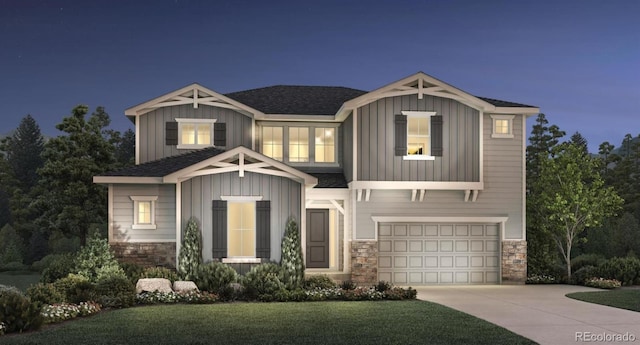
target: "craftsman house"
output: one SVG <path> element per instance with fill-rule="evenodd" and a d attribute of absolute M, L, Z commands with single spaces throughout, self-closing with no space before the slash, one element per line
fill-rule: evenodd
<path fill-rule="evenodd" d="M 525 200 L 525 138 L 527 117 L 538 114 L 538 107 L 474 96 L 421 72 L 369 92 L 343 87 L 295 86 L 274 86 L 223 94 L 195 83 L 125 110 L 125 114 L 136 126 L 136 166 L 94 177 L 94 182 L 108 186 L 109 242 L 119 257 L 151 265 L 175 265 L 187 221 L 193 217 L 199 221 L 203 235 L 203 260 L 218 260 L 239 266 L 280 259 L 280 246 L 287 219 L 294 216 L 300 227 L 307 274 L 320 273 L 365 284 L 383 279 L 398 285 L 457 284 L 497 284 L 507 280 L 523 282 L 526 277 Z"/>

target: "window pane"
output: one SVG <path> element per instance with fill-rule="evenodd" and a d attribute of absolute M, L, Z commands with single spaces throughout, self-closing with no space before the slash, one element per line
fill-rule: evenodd
<path fill-rule="evenodd" d="M 430 117 L 409 117 L 408 120 L 407 154 L 410 155 L 430 155 L 430 150 L 429 125 Z"/>
<path fill-rule="evenodd" d="M 151 201 L 139 201 L 138 204 L 138 224 L 151 224 Z"/>
<path fill-rule="evenodd" d="M 211 143 L 211 125 L 207 124 L 201 124 L 197 126 L 197 144 L 202 145 L 210 145 Z"/>
<path fill-rule="evenodd" d="M 263 127 L 262 144 L 262 153 L 267 156 L 278 160 L 282 161 L 283 155 L 283 127 Z"/>
<path fill-rule="evenodd" d="M 181 137 L 181 144 L 186 145 L 191 145 L 195 144 L 195 126 L 192 124 L 182 124 Z"/>
<path fill-rule="evenodd" d="M 315 128 L 315 158 L 316 162 L 335 162 L 335 128 Z"/>
<path fill-rule="evenodd" d="M 230 202 L 228 205 L 228 257 L 255 257 L 255 202 Z"/>
<path fill-rule="evenodd" d="M 495 133 L 498 134 L 510 134 L 509 131 L 509 120 L 506 120 L 503 119 L 499 120 L 495 120 Z"/>
<path fill-rule="evenodd" d="M 309 160 L 308 152 L 309 128 L 293 127 L 289 127 L 289 162 L 308 162 Z"/>

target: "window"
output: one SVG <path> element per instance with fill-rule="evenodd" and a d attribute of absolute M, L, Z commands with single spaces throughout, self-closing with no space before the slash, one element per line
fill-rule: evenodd
<path fill-rule="evenodd" d="M 283 127 L 263 127 L 262 132 L 262 153 L 267 156 L 277 160 L 282 161 L 283 159 Z"/>
<path fill-rule="evenodd" d="M 155 218 L 155 204 L 158 196 L 130 196 L 130 198 L 134 203 L 134 218 L 133 222 L 132 229 L 156 229 Z"/>
<path fill-rule="evenodd" d="M 289 127 L 289 162 L 309 162 L 309 128 L 305 127 Z"/>
<path fill-rule="evenodd" d="M 256 239 L 255 217 L 256 213 L 255 202 L 229 202 L 228 207 L 228 257 L 255 257 L 256 253 L 256 247 L 255 243 Z"/>
<path fill-rule="evenodd" d="M 175 119 L 178 124 L 178 148 L 201 148 L 211 146 L 213 145 L 214 123 L 217 121 L 214 119 Z"/>
<path fill-rule="evenodd" d="M 433 159 L 431 143 L 432 140 L 431 117 L 436 114 L 435 112 L 415 111 L 403 111 L 402 114 L 406 116 L 406 150 L 404 159 L 409 160 L 428 160 Z"/>
<path fill-rule="evenodd" d="M 513 138 L 513 121 L 514 115 L 491 115 L 492 121 L 492 138 Z"/>
<path fill-rule="evenodd" d="M 335 128 L 315 128 L 315 161 L 325 163 L 331 163 L 335 162 Z"/>

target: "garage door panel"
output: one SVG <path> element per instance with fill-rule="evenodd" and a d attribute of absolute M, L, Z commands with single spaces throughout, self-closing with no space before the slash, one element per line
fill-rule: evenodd
<path fill-rule="evenodd" d="M 381 224 L 379 236 L 379 263 L 378 278 L 399 285 L 456 284 L 494 284 L 499 282 L 499 250 L 498 226 L 491 224 L 431 224 L 407 223 L 405 224 Z"/>

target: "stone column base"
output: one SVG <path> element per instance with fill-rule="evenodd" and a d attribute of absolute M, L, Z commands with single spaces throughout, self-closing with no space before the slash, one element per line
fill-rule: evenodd
<path fill-rule="evenodd" d="M 175 268 L 176 256 L 176 244 L 173 242 L 133 243 L 127 242 L 113 242 L 109 245 L 114 252 L 115 256 L 119 261 L 133 263 L 147 267 L 162 266 Z"/>
<path fill-rule="evenodd" d="M 378 275 L 377 269 L 378 263 L 378 245 L 377 241 L 352 241 L 351 246 L 351 280 L 358 285 L 371 285 L 377 283 Z"/>
<path fill-rule="evenodd" d="M 510 283 L 516 283 L 523 284 L 526 282 L 527 274 L 527 242 L 522 240 L 507 240 L 502 242 L 502 282 L 507 284 Z"/>

